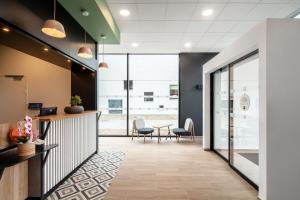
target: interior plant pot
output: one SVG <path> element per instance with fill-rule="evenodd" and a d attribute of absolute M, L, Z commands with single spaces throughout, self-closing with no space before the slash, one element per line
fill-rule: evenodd
<path fill-rule="evenodd" d="M 35 143 L 27 143 L 29 142 L 22 144 L 18 144 L 17 147 L 17 151 L 19 156 L 27 156 L 31 155 L 35 153 Z"/>
<path fill-rule="evenodd" d="M 78 114 L 83 112 L 84 111 L 84 107 L 82 106 L 67 106 L 66 108 L 65 106 L 64 112 L 68 114 Z"/>

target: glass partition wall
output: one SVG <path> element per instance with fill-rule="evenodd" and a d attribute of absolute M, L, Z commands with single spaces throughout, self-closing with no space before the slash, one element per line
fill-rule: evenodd
<path fill-rule="evenodd" d="M 215 151 L 228 161 L 231 167 L 243 175 L 247 181 L 248 181 L 258 189 L 259 183 L 259 101 L 259 87 L 258 76 L 259 64 L 258 53 L 254 52 L 247 56 L 212 74 L 212 102 L 213 106 L 212 113 L 213 113 L 212 120 L 212 148 Z"/>
<path fill-rule="evenodd" d="M 136 118 L 142 118 L 146 121 L 146 126 L 151 127 L 157 125 L 172 124 L 172 128 L 178 127 L 179 79 L 179 57 L 177 54 L 169 55 L 165 54 L 161 55 L 145 54 L 121 54 L 113 55 L 105 55 L 105 60 L 109 65 L 109 69 L 105 70 L 99 70 L 99 75 L 98 106 L 102 113 L 99 124 L 99 134 L 102 136 L 126 136 L 131 135 L 132 129 L 132 121 Z M 162 129 L 161 134 L 163 135 L 166 130 Z M 101 55 L 99 60 L 102 60 Z"/>
<path fill-rule="evenodd" d="M 228 124 L 229 120 L 229 111 L 228 113 L 229 107 L 228 103 L 229 91 L 229 78 L 228 67 L 227 67 L 217 71 L 213 75 L 213 89 L 214 93 L 213 98 L 213 133 L 214 131 L 213 140 L 213 149 L 223 157 L 227 160 L 229 159 L 229 145 L 228 147 L 229 141 L 228 132 L 229 128 Z"/>

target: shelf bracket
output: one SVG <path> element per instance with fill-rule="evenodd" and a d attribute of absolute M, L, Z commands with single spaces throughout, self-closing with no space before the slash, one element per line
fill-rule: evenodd
<path fill-rule="evenodd" d="M 51 149 L 47 150 L 46 154 L 42 161 L 42 168 L 43 168 L 48 158 L 49 152 L 50 154 L 50 150 Z"/>
<path fill-rule="evenodd" d="M 50 121 L 48 122 L 47 122 L 45 131 L 44 129 L 44 122 L 41 122 L 40 126 L 41 134 L 40 139 L 45 140 L 46 137 L 48 133 L 51 123 L 51 121 Z"/>

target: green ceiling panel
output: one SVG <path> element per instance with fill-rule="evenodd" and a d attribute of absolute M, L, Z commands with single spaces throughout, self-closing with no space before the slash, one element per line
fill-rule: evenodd
<path fill-rule="evenodd" d="M 106 44 L 120 44 L 120 32 L 118 27 L 115 21 L 105 0 L 58 0 L 59 2 L 71 15 L 89 34 L 90 36 L 94 38 L 97 42 L 102 43 L 101 38 L 101 34 L 105 34 L 107 38 L 105 41 Z M 81 11 L 83 8 L 89 12 L 89 17 L 82 16 Z"/>

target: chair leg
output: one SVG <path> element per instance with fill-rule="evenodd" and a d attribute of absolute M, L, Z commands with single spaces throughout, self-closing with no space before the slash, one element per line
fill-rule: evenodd
<path fill-rule="evenodd" d="M 134 133 L 134 129 L 132 129 L 132 141 L 133 139 Z"/>

